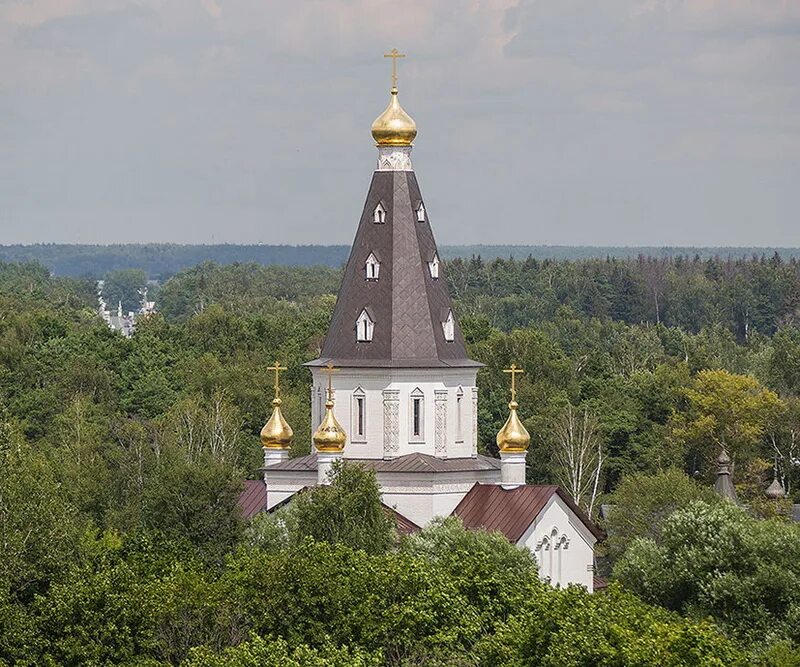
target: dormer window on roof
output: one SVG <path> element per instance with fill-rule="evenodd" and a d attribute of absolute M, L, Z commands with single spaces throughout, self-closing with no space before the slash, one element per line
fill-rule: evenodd
<path fill-rule="evenodd" d="M 380 263 L 375 256 L 374 253 L 370 253 L 365 262 L 365 276 L 366 280 L 370 280 L 372 281 L 379 279 Z"/>
<path fill-rule="evenodd" d="M 455 320 L 453 315 L 452 310 L 449 310 L 447 316 L 445 320 L 442 324 L 444 335 L 445 340 L 448 342 L 453 342 L 455 339 Z"/>
<path fill-rule="evenodd" d="M 420 222 L 425 222 L 425 214 L 426 216 L 424 205 L 421 201 L 416 209 L 417 221 Z"/>
<path fill-rule="evenodd" d="M 432 259 L 428 264 L 431 278 L 435 280 L 439 278 L 439 261 L 438 254 L 435 253 Z"/>
<path fill-rule="evenodd" d="M 365 308 L 363 309 L 356 322 L 356 326 L 357 342 L 371 342 L 373 337 L 374 322 Z"/>
<path fill-rule="evenodd" d="M 379 202 L 374 210 L 373 217 L 373 221 L 376 223 L 386 223 L 386 216 L 387 212 L 382 202 Z"/>

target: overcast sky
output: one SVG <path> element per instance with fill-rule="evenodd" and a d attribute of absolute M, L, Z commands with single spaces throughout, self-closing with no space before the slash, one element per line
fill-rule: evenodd
<path fill-rule="evenodd" d="M 409 56 L 400 63 L 400 99 L 419 127 L 412 157 L 439 243 L 615 245 L 800 245 L 800 0 L 197 0 L 0 0 L 0 242 L 351 243 L 375 161 L 369 125 L 388 103 L 390 65 L 381 55 L 395 46 Z"/>

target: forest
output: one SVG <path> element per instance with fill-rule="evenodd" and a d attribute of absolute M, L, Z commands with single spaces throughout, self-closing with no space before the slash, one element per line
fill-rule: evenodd
<path fill-rule="evenodd" d="M 100 279 L 108 272 L 126 269 L 144 270 L 150 280 L 164 281 L 180 271 L 207 261 L 223 264 L 254 263 L 266 265 L 315 266 L 341 267 L 347 259 L 349 246 L 241 244 L 65 244 L 50 243 L 26 245 L 0 245 L 0 262 L 38 262 L 59 276 Z M 773 255 L 777 252 L 785 259 L 800 258 L 800 248 L 767 248 L 726 247 L 719 248 L 653 247 L 535 246 L 480 245 L 439 246 L 443 259 L 464 258 L 479 255 L 485 259 L 530 257 L 538 259 L 573 260 L 615 258 L 635 258 L 640 255 L 663 258 L 692 257 L 696 255 L 704 259 L 715 257 L 738 259 Z"/>
<path fill-rule="evenodd" d="M 479 374 L 479 446 L 484 454 L 497 455 L 493 437 L 507 416 L 508 387 L 502 369 L 514 362 L 527 370 L 519 386 L 520 415 L 532 437 L 527 476 L 532 483 L 560 483 L 609 535 L 601 549 L 610 588 L 594 595 L 575 587 L 556 591 L 537 579 L 534 557 L 495 534 L 465 531 L 453 518 L 435 523 L 414 536 L 399 536 L 381 509 L 374 476 L 355 465 L 341 466 L 332 485 L 315 489 L 277 513 L 245 521 L 236 506 L 243 479 L 256 479 L 263 459 L 257 435 L 268 415 L 272 380 L 264 368 L 276 360 L 288 367 L 282 389 L 284 414 L 295 430 L 294 456 L 310 451 L 309 373 L 301 364 L 318 355 L 342 272 L 335 267 L 202 263 L 178 271 L 157 288 L 157 314 L 139 320 L 131 339 L 112 331 L 98 318 L 95 280 L 55 275 L 43 263 L 0 263 L 0 665 L 368 666 L 567 665 L 800 665 L 800 524 L 792 521 L 793 503 L 800 503 L 800 260 L 776 253 L 747 259 L 692 255 L 564 260 L 451 258 L 444 270 L 471 356 L 487 365 Z M 96 276 L 130 300 L 153 274 L 129 265 Z M 733 461 L 739 507 L 713 493 L 717 457 L 724 446 Z M 577 477 L 565 454 L 585 447 L 587 474 Z M 763 491 L 776 478 L 786 498 L 768 499 Z"/>

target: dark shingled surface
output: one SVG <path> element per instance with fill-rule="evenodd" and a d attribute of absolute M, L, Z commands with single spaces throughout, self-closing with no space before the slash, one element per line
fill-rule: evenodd
<path fill-rule="evenodd" d="M 559 495 L 593 535 L 599 540 L 604 539 L 604 534 L 586 515 L 562 489 L 553 485 L 527 485 L 506 489 L 499 485 L 491 485 L 476 483 L 464 497 L 453 511 L 454 515 L 459 516 L 467 529 L 476 529 L 481 528 L 491 531 L 500 531 L 511 543 L 516 543 L 554 495 Z"/>
<path fill-rule="evenodd" d="M 413 453 L 392 459 L 346 459 L 346 461 L 358 463 L 377 472 L 453 472 L 498 470 L 500 466 L 500 460 L 480 455 L 476 457 L 441 459 L 430 455 L 419 453 Z M 310 454 L 305 456 L 293 458 L 280 463 L 269 466 L 269 470 L 286 471 L 309 471 L 317 469 L 317 454 Z"/>
<path fill-rule="evenodd" d="M 267 497 L 266 485 L 263 480 L 245 480 L 243 490 L 239 497 L 238 502 L 242 515 L 246 519 L 251 518 L 260 512 L 266 509 Z"/>
<path fill-rule="evenodd" d="M 454 342 L 445 341 L 442 323 L 451 307 L 451 301 L 441 264 L 438 279 L 431 278 L 428 263 L 437 251 L 429 220 L 417 222 L 415 203 L 422 199 L 415 173 L 399 171 L 375 171 L 373 177 L 345 271 L 331 323 L 320 357 L 308 365 L 323 365 L 330 361 L 341 367 L 402 367 L 481 366 L 467 357 L 463 336 L 456 322 Z M 365 307 L 375 320 L 373 341 L 356 342 L 355 322 Z M 381 260 L 379 280 L 366 281 L 363 264 L 371 251 Z M 373 223 L 373 210 L 382 201 L 387 211 L 385 223 Z"/>

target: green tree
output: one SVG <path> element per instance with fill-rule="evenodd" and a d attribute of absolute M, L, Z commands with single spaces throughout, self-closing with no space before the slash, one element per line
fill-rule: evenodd
<path fill-rule="evenodd" d="M 627 588 L 646 600 L 693 617 L 710 616 L 733 632 L 744 642 L 759 642 L 766 637 L 781 638 L 800 643 L 800 526 L 777 520 L 765 521 L 754 519 L 731 503 L 708 504 L 701 501 L 695 501 L 671 515 L 663 524 L 660 544 L 649 538 L 638 538 L 614 567 L 614 576 Z"/>
<path fill-rule="evenodd" d="M 181 663 L 182 667 L 379 667 L 384 664 L 380 652 L 369 653 L 357 648 L 353 649 L 345 647 L 340 648 L 330 645 L 317 649 L 302 645 L 292 649 L 282 638 L 268 640 L 255 635 L 245 642 L 237 646 L 216 654 L 206 648 L 193 649 L 188 659 Z"/>
<path fill-rule="evenodd" d="M 394 526 L 384 509 L 374 472 L 366 469 L 362 465 L 348 462 L 340 463 L 334 465 L 329 484 L 314 487 L 297 494 L 286 509 L 275 514 L 258 516 L 249 531 L 251 541 L 268 549 L 300 544 L 307 538 L 334 544 L 341 544 L 373 554 L 385 553 L 394 541 Z"/>
<path fill-rule="evenodd" d="M 103 279 L 102 294 L 109 310 L 115 311 L 121 301 L 123 313 L 139 310 L 147 282 L 146 273 L 140 269 L 123 269 L 106 273 Z"/>
<path fill-rule="evenodd" d="M 612 563 L 619 559 L 628 547 L 638 538 L 648 538 L 657 544 L 661 544 L 661 534 L 664 522 L 675 511 L 695 500 L 703 500 L 710 503 L 719 502 L 719 497 L 711 487 L 700 485 L 679 470 L 669 469 L 653 474 L 639 473 L 623 477 L 621 483 L 606 499 L 608 509 L 602 524 L 608 536 L 604 543 L 605 550 Z"/>
<path fill-rule="evenodd" d="M 672 422 L 672 435 L 675 441 L 685 447 L 690 463 L 708 472 L 721 447 L 725 447 L 740 469 L 759 454 L 765 433 L 776 421 L 784 407 L 779 397 L 773 392 L 765 388 L 753 377 L 734 374 L 724 370 L 704 370 L 697 374 L 691 387 L 686 390 L 687 410 L 676 414 Z"/>

